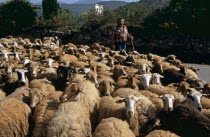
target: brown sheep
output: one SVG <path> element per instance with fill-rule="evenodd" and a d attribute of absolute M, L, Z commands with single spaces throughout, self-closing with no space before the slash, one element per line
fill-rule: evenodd
<path fill-rule="evenodd" d="M 151 132 L 145 137 L 179 137 L 179 136 L 175 134 L 170 132 L 170 131 L 159 130 L 155 130 Z"/>
<path fill-rule="evenodd" d="M 139 129 L 138 114 L 135 108 L 136 108 L 135 106 L 136 102 L 140 101 L 142 99 L 141 97 L 139 98 L 132 95 L 133 96 L 126 96 L 126 97 L 122 99 L 122 98 L 117 97 L 113 99 L 112 97 L 103 97 L 101 100 L 100 104 L 99 117 L 99 121 L 103 121 L 101 120 L 107 118 L 111 117 L 115 117 L 118 118 L 122 120 L 126 120 L 129 124 L 130 129 L 131 129 L 137 137 L 139 134 Z M 132 104 L 129 103 L 133 102 L 132 103 Z M 123 103 L 124 102 L 126 103 Z"/>
<path fill-rule="evenodd" d="M 55 93 L 56 92 L 55 88 L 50 81 L 49 82 L 46 78 L 44 79 L 36 79 L 32 80 L 29 86 L 31 88 L 31 92 L 29 93 L 30 99 L 30 105 L 32 108 L 36 106 L 43 98 L 51 93 Z"/>
<path fill-rule="evenodd" d="M 125 71 L 123 66 L 118 65 L 114 67 L 114 78 L 116 82 L 121 75 L 126 75 L 127 73 Z"/>
<path fill-rule="evenodd" d="M 0 99 L 1 99 L 6 97 L 6 93 L 1 89 L 0 90 Z"/>
<path fill-rule="evenodd" d="M 210 99 L 205 97 L 202 97 L 201 100 L 202 107 L 205 109 L 210 109 Z"/>
<path fill-rule="evenodd" d="M 177 99 L 182 100 L 184 98 L 182 94 L 178 92 L 175 92 L 177 91 L 173 88 L 167 87 L 165 87 L 161 85 L 151 84 L 147 89 L 147 90 L 160 96 L 166 94 L 171 94 Z"/>
<path fill-rule="evenodd" d="M 78 82 L 79 83 L 74 83 L 68 86 L 63 94 L 61 98 L 61 102 L 72 101 L 81 102 L 85 104 L 89 110 L 90 114 L 91 117 L 90 117 L 92 125 L 93 132 L 98 122 L 98 118 L 97 120 L 99 106 L 100 100 L 100 96 L 98 91 L 93 83 L 87 80 L 84 81 Z"/>
<path fill-rule="evenodd" d="M 49 122 L 52 118 L 58 108 L 58 107 L 60 103 L 59 99 L 62 94 L 62 92 L 57 92 L 52 94 L 51 94 L 44 98 L 35 108 L 34 117 L 33 115 L 34 124 L 33 137 L 47 136 L 47 127 L 49 123 Z"/>
<path fill-rule="evenodd" d="M 157 111 L 154 104 L 145 96 L 144 96 L 138 92 L 132 89 L 128 88 L 120 88 L 113 93 L 113 97 L 117 97 L 118 96 L 122 98 L 123 98 L 129 95 L 133 95 L 137 97 L 143 97 L 143 100 L 137 103 L 136 107 L 137 107 L 136 109 L 138 113 L 138 119 L 140 127 L 140 131 L 144 132 L 146 133 L 154 128 L 154 126 L 157 120 Z"/>
<path fill-rule="evenodd" d="M 113 118 L 114 117 L 111 118 L 103 119 L 97 127 L 93 135 L 93 137 L 136 137 L 134 133 L 130 129 L 128 123 L 125 121 L 119 120 L 121 119 Z"/>
<path fill-rule="evenodd" d="M 193 71 L 190 69 L 188 69 L 188 67 L 184 65 L 183 65 L 181 66 L 180 67 L 180 72 L 186 76 L 186 78 L 193 78 L 198 79 L 198 75 Z"/>
<path fill-rule="evenodd" d="M 101 95 L 104 96 L 110 96 L 115 90 L 115 86 L 116 86 L 115 82 L 112 78 L 108 77 L 103 77 L 105 78 L 100 78 L 99 81 L 99 88 L 98 88 Z"/>
<path fill-rule="evenodd" d="M 19 87 L 21 88 L 17 88 L 12 94 L 8 95 L 5 99 L 12 98 L 14 98 L 23 102 L 29 105 L 30 103 L 29 93 L 31 92 L 31 89 L 27 87 Z"/>
<path fill-rule="evenodd" d="M 205 86 L 204 84 L 203 93 L 208 94 L 210 94 L 210 83 L 207 83 Z"/>
<path fill-rule="evenodd" d="M 79 102 L 68 102 L 61 104 L 58 109 L 49 123 L 47 130 L 47 137 L 59 137 L 63 136 L 87 137 L 92 137 L 91 130 L 91 126 L 89 118 L 90 116 L 89 112 L 87 108 L 83 103 Z"/>
<path fill-rule="evenodd" d="M 23 102 L 13 98 L 10 98 L 6 99 L 2 100 L 4 101 L 0 101 L 0 135 L 3 137 L 24 137 L 28 136 L 29 132 L 29 118 L 31 114 L 31 111 L 29 107 L 24 103 Z"/>
<path fill-rule="evenodd" d="M 143 95 L 149 99 L 155 106 L 157 110 L 157 112 L 160 112 L 163 107 L 163 101 L 162 100 L 158 95 L 147 90 L 140 90 L 139 93 Z"/>

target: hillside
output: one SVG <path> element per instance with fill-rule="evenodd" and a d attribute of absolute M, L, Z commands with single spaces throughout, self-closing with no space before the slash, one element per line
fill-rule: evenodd
<path fill-rule="evenodd" d="M 112 2 L 126 2 L 127 3 L 132 2 L 136 2 L 140 0 L 79 0 L 79 1 L 72 4 L 94 4 L 102 2 L 109 2 L 107 1 Z"/>
<path fill-rule="evenodd" d="M 128 4 L 128 2 L 120 1 L 102 1 L 96 4 L 99 4 L 104 5 L 105 9 L 114 9 L 124 6 Z"/>
<path fill-rule="evenodd" d="M 101 1 L 99 0 L 79 0 L 79 1 L 72 4 L 95 4 Z"/>

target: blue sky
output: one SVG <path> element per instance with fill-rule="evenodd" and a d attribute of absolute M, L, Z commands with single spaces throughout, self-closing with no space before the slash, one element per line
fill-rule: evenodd
<path fill-rule="evenodd" d="M 80 0 L 58 0 L 58 1 L 70 4 L 73 3 L 77 2 L 78 1 Z M 35 3 L 42 2 L 42 0 L 29 0 L 30 2 Z M 135 2 L 140 0 L 120 0 L 123 1 L 130 2 Z M 4 2 L 9 0 L 0 0 L 0 2 Z M 100 0 L 103 1 L 112 1 L 110 0 Z M 118 1 L 119 1 L 119 0 L 115 0 Z"/>

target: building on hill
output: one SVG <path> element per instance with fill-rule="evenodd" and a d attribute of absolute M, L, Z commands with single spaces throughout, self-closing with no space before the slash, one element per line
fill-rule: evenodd
<path fill-rule="evenodd" d="M 104 6 L 99 4 L 95 4 L 95 10 L 97 14 L 102 14 L 104 9 Z"/>

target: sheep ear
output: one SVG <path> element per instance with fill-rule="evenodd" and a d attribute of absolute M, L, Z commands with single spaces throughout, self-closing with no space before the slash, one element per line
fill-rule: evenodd
<path fill-rule="evenodd" d="M 118 84 L 114 83 L 111 84 L 115 86 L 118 87 Z"/>
<path fill-rule="evenodd" d="M 202 96 L 209 96 L 210 94 L 202 94 Z"/>
<path fill-rule="evenodd" d="M 44 97 L 45 97 L 45 93 L 42 91 L 40 91 L 41 95 Z"/>
<path fill-rule="evenodd" d="M 160 75 L 160 78 L 164 78 L 164 76 Z"/>
<path fill-rule="evenodd" d="M 142 97 L 136 97 L 135 100 L 135 102 L 138 102 L 144 98 Z"/>
<path fill-rule="evenodd" d="M 122 98 L 118 100 L 117 99 L 116 103 L 121 103 L 126 101 L 125 98 Z"/>
<path fill-rule="evenodd" d="M 159 96 L 157 97 L 159 98 L 163 98 L 163 95 Z"/>

